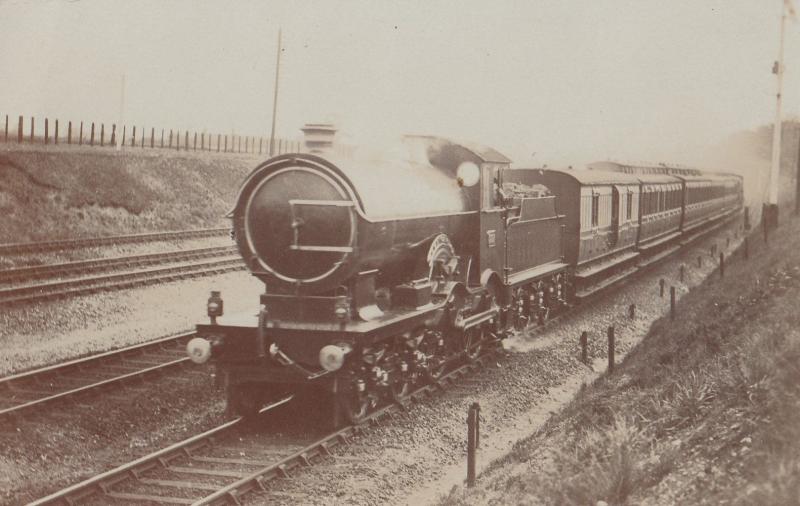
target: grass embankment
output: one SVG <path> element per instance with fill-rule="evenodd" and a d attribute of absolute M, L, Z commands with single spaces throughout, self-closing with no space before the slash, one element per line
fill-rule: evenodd
<path fill-rule="evenodd" d="M 226 226 L 225 213 L 229 210 L 242 179 L 256 164 L 259 158 L 250 156 L 217 155 L 208 153 L 137 152 L 132 150 L 119 153 L 110 150 L 46 149 L 9 149 L 0 152 L 0 243 L 52 240 L 80 236 L 113 235 L 138 232 Z"/>
<path fill-rule="evenodd" d="M 788 221 L 785 213 L 785 222 L 767 249 L 756 234 L 751 239 L 749 261 L 738 254 L 727 262 L 724 280 L 715 274 L 703 285 L 680 300 L 675 322 L 666 317 L 654 323 L 647 337 L 632 350 L 612 376 L 603 375 L 592 385 L 582 389 L 578 396 L 534 435 L 517 443 L 512 453 L 491 465 L 474 490 L 455 489 L 443 504 L 578 504 L 717 504 L 770 505 L 800 505 L 800 271 L 800 220 Z"/>

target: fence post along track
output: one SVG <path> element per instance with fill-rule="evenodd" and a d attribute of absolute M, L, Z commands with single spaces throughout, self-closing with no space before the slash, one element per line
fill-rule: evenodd
<path fill-rule="evenodd" d="M 608 327 L 607 331 L 608 341 L 608 373 L 611 374 L 614 372 L 615 360 L 615 328 L 613 325 Z"/>
<path fill-rule="evenodd" d="M 579 341 L 581 349 L 581 359 L 582 363 L 587 364 L 588 362 L 588 331 L 583 331 L 580 336 Z"/>
<path fill-rule="evenodd" d="M 467 483 L 468 487 L 473 487 L 476 479 L 476 466 L 477 448 L 479 448 L 479 438 L 480 408 L 479 403 L 473 402 L 468 410 L 467 419 Z"/>
<path fill-rule="evenodd" d="M 670 319 L 674 321 L 676 314 L 676 291 L 674 286 L 670 286 Z"/>

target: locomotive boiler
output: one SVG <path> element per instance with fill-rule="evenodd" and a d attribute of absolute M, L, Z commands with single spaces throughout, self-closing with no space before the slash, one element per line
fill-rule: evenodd
<path fill-rule="evenodd" d="M 271 158 L 254 169 L 242 184 L 230 217 L 239 251 L 253 275 L 265 283 L 258 314 L 240 318 L 223 316 L 218 296 L 208 303 L 213 323 L 198 326 L 198 337 L 189 346 L 197 362 L 212 357 L 227 385 L 229 408 L 238 414 L 252 413 L 273 395 L 304 388 L 328 393 L 336 415 L 355 423 L 383 401 L 402 398 L 415 383 L 437 378 L 454 359 L 475 360 L 482 348 L 502 338 L 510 320 L 519 321 L 562 306 L 566 298 L 566 277 L 555 198 L 541 189 L 520 185 L 504 190 L 501 178 L 510 161 L 493 149 L 450 142 L 437 137 L 406 137 L 404 154 L 389 160 L 380 157 L 291 154 Z M 509 257 L 510 245 L 519 245 Z"/>

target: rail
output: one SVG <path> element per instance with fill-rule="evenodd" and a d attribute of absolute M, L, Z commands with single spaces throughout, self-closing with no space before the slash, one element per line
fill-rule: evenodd
<path fill-rule="evenodd" d="M 93 237 L 37 242 L 10 243 L 0 244 L 0 255 L 23 254 L 84 248 L 107 245 L 113 245 L 172 240 L 180 240 L 220 236 L 230 233 L 230 228 L 210 228 L 178 231 L 170 231 L 110 236 Z"/>
<path fill-rule="evenodd" d="M 195 331 L 188 331 L 142 343 L 29 371 L 5 377 L 0 379 L 0 419 L 28 413 L 60 401 L 93 391 L 140 379 L 145 376 L 167 371 L 189 363 L 184 348 L 186 343 L 195 335 Z M 122 374 L 102 371 L 102 368 L 110 365 L 130 368 L 130 371 Z"/>

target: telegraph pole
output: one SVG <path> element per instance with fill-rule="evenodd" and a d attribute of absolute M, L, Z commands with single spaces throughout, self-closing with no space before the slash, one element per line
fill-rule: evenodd
<path fill-rule="evenodd" d="M 279 85 L 279 77 L 281 53 L 281 29 L 279 29 L 278 38 L 277 53 L 275 77 L 274 95 L 273 106 L 272 125 L 270 138 L 269 155 L 271 158 L 274 154 L 275 140 L 276 116 L 277 112 L 278 89 Z"/>
<path fill-rule="evenodd" d="M 773 71 L 776 75 L 777 79 L 776 102 L 776 113 L 773 136 L 768 202 L 764 207 L 764 226 L 775 227 L 778 221 L 778 197 L 780 166 L 782 126 L 782 91 L 784 68 L 783 62 L 784 56 L 784 45 L 785 25 L 787 14 L 785 0 L 781 0 L 782 4 L 782 10 L 780 26 L 780 35 L 778 59 L 773 66 Z"/>

